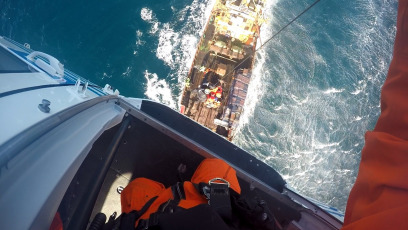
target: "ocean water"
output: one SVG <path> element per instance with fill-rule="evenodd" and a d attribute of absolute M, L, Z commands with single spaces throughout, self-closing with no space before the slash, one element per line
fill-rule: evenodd
<path fill-rule="evenodd" d="M 396 29 L 395 25 L 397 9 L 397 0 L 323 0 L 258 52 L 253 78 L 250 86 L 246 108 L 240 128 L 234 142 L 279 171 L 292 187 L 303 194 L 344 210 L 349 192 L 357 175 L 361 150 L 364 144 L 364 133 L 373 128 L 380 113 L 380 92 L 392 55 L 392 47 Z M 69 69 L 97 84 L 103 86 L 108 83 L 119 90 L 124 96 L 147 98 L 161 102 L 177 110 L 184 81 L 192 61 L 198 41 L 215 0 L 169 0 L 165 1 L 127 0 L 50 1 L 40 0 L 0 0 L 0 35 L 9 37 L 21 43 L 29 43 L 32 49 L 48 53 L 56 57 Z M 260 44 L 282 27 L 310 4 L 312 0 L 269 0 L 265 12 L 268 18 L 262 28 Z"/>

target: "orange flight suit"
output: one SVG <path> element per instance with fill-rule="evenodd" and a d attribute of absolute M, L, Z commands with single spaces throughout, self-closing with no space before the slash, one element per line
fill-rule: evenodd
<path fill-rule="evenodd" d="M 61 213 L 57 212 L 56 213 L 49 229 L 50 230 L 63 230 L 63 225 L 60 214 Z"/>
<path fill-rule="evenodd" d="M 194 207 L 200 204 L 208 203 L 208 200 L 201 194 L 197 190 L 194 185 L 203 182 L 208 183 L 211 179 L 218 178 L 224 179 L 230 183 L 230 188 L 240 194 L 241 191 L 238 180 L 236 176 L 236 171 L 224 161 L 219 159 L 206 159 L 202 161 L 196 170 L 190 182 L 187 181 L 183 183 L 184 190 L 186 199 L 180 200 L 178 206 L 187 209 Z M 136 178 L 121 192 L 121 205 L 123 213 L 128 213 L 134 210 L 138 211 L 151 199 L 157 195 L 157 198 L 142 216 L 136 221 L 135 226 L 137 226 L 139 219 L 148 219 L 151 214 L 157 212 L 161 204 L 162 204 L 173 198 L 171 187 L 166 189 L 164 185 L 158 182 L 144 178 Z"/>
<path fill-rule="evenodd" d="M 381 114 L 373 131 L 366 133 L 364 146 L 358 175 L 357 179 L 348 199 L 343 230 L 358 229 L 408 229 L 408 0 L 400 0 L 398 8 L 397 29 L 393 59 L 390 66 L 387 78 L 382 89 L 381 100 Z"/>

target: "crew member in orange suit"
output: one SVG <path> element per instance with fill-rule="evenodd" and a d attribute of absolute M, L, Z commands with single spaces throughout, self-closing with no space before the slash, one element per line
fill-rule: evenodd
<path fill-rule="evenodd" d="M 397 32 L 394 47 L 393 59 L 390 66 L 387 78 L 382 89 L 381 100 L 381 114 L 373 131 L 366 133 L 364 146 L 358 175 L 357 179 L 348 199 L 343 230 L 359 229 L 408 229 L 408 114 L 408 0 L 399 0 L 397 24 Z"/>
<path fill-rule="evenodd" d="M 216 158 L 211 158 L 202 161 L 196 170 L 190 181 L 186 181 L 182 183 L 185 197 L 176 205 L 185 209 L 189 209 L 198 205 L 208 203 L 208 200 L 201 195 L 193 184 L 198 184 L 202 182 L 208 183 L 211 179 L 220 178 L 229 182 L 230 186 L 235 192 L 239 194 L 242 192 L 234 169 L 224 161 Z M 136 227 L 140 219 L 144 220 L 149 218 L 150 214 L 157 212 L 160 206 L 173 198 L 172 188 L 170 187 L 166 189 L 164 185 L 158 182 L 145 178 L 136 178 L 121 192 L 121 204 L 123 213 L 129 213 L 134 210 L 141 210 L 143 206 L 155 197 L 157 197 L 142 216 L 136 219 L 135 226 Z"/>

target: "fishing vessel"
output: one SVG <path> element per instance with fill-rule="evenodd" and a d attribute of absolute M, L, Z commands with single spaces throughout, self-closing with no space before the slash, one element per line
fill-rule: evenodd
<path fill-rule="evenodd" d="M 265 4 L 265 0 L 218 0 L 215 5 L 212 11 L 202 36 L 198 44 L 196 53 L 190 70 L 186 80 L 181 101 L 180 112 L 229 140 L 233 138 L 236 133 L 240 118 L 243 112 L 255 58 L 256 47 L 261 27 L 264 21 L 263 10 Z"/>
<path fill-rule="evenodd" d="M 148 100 L 125 97 L 108 85 L 102 88 L 66 69 L 56 58 L 44 53 L 31 50 L 28 44 L 23 45 L 5 37 L 0 37 L 0 187 L 0 229 L 48 229 L 58 215 L 63 229 L 86 229 L 101 212 L 109 216 L 121 212 L 120 191 L 135 178 L 144 177 L 159 181 L 167 187 L 173 185 L 181 180 L 189 180 L 197 166 L 204 158 L 220 158 L 236 170 L 243 197 L 261 197 L 264 203 L 273 214 L 281 229 L 341 229 L 343 214 L 339 210 L 303 196 L 289 187 L 278 172 L 255 157 L 214 132 L 165 105 Z M 105 222 L 99 221 L 102 230 Z"/>

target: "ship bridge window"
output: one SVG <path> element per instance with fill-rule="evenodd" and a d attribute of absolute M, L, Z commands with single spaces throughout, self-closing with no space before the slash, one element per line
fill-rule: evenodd
<path fill-rule="evenodd" d="M 0 73 L 23 73 L 36 72 L 34 69 L 30 68 L 30 66 L 26 63 L 15 56 L 3 47 L 0 47 Z"/>

